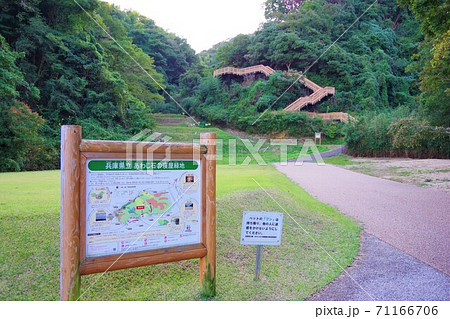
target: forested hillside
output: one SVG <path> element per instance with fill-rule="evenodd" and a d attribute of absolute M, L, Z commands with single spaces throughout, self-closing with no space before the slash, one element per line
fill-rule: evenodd
<path fill-rule="evenodd" d="M 108 139 L 125 139 L 145 128 L 153 128 L 152 112 L 181 113 L 181 109 L 164 93 L 165 89 L 190 113 L 203 120 L 256 133 L 285 134 L 298 137 L 307 136 L 320 129 L 329 139 L 346 135 L 348 147 L 357 154 L 382 155 L 391 154 L 399 147 L 399 155 L 409 148 L 422 156 L 450 156 L 448 128 L 450 124 L 449 81 L 449 2 L 445 0 L 380 0 L 375 3 L 371 0 L 265 0 L 266 21 L 254 34 L 237 36 L 197 55 L 185 40 L 158 27 L 151 19 L 134 12 L 125 12 L 100 0 L 77 0 L 86 12 L 72 0 L 34 0 L 12 1 L 0 0 L 0 171 L 46 169 L 59 167 L 59 126 L 66 124 L 82 124 L 85 138 Z M 306 110 L 320 112 L 345 111 L 359 120 L 347 127 L 310 118 L 302 112 L 285 112 L 279 111 L 299 97 L 309 92 L 299 81 L 289 91 L 284 92 L 304 70 L 307 77 L 322 86 L 333 86 L 337 94 Z M 245 67 L 257 64 L 265 64 L 279 71 L 265 79 L 213 78 L 213 69 L 225 66 Z M 430 150 L 424 140 L 442 148 Z M 405 134 L 415 139 L 401 139 Z"/>
<path fill-rule="evenodd" d="M 376 4 L 324 54 L 323 53 L 368 7 L 374 1 L 329 1 L 323 0 L 305 1 L 289 10 L 272 4 L 294 1 L 277 1 L 273 0 L 266 3 L 266 15 L 269 20 L 253 35 L 240 35 L 218 49 L 214 57 L 211 67 L 233 66 L 242 67 L 259 64 L 265 64 L 277 70 L 290 71 L 304 71 L 308 69 L 306 76 L 322 86 L 332 86 L 336 88 L 336 98 L 322 105 L 321 110 L 355 111 L 394 108 L 401 106 L 416 108 L 416 102 L 414 98 L 419 92 L 417 82 L 419 74 L 415 71 L 407 72 L 406 68 L 411 63 L 410 58 L 416 52 L 419 44 L 423 37 L 418 23 L 407 9 L 398 7 L 394 1 L 380 1 Z M 278 90 L 271 92 L 267 88 L 255 96 L 258 111 L 265 109 L 277 98 Z M 285 108 L 289 99 L 276 104 L 275 109 Z M 300 96 L 293 87 L 291 99 Z M 242 107 L 245 113 L 249 104 Z"/>
<path fill-rule="evenodd" d="M 87 14 L 72 0 L 47 0 L 9 1 L 1 0 L 0 29 L 1 52 L 0 57 L 0 109 L 1 114 L 0 132 L 0 170 L 41 169 L 58 167 L 59 126 L 66 124 L 82 124 L 85 137 L 106 138 L 126 138 L 143 129 L 152 127 L 152 107 L 157 108 L 165 103 L 161 89 L 148 75 L 157 81 L 162 87 L 176 91 L 179 77 L 196 62 L 197 57 L 186 41 L 157 27 L 152 20 L 133 12 L 123 12 L 106 3 L 95 0 L 79 0 Z M 120 44 L 120 48 L 104 31 L 108 31 Z M 96 20 L 99 25 L 90 19 L 88 14 Z"/>
<path fill-rule="evenodd" d="M 450 3 L 444 0 L 420 1 L 416 0 L 382 1 L 332 0 L 266 0 L 265 5 L 267 22 L 253 35 L 240 35 L 200 55 L 212 69 L 225 66 L 244 67 L 257 64 L 264 64 L 278 70 L 308 71 L 306 76 L 323 86 L 336 86 L 336 99 L 323 104 L 318 110 L 322 111 L 339 110 L 357 112 L 365 110 L 380 111 L 404 106 L 411 110 L 417 110 L 427 116 L 434 125 L 450 126 L 449 89 L 449 43 L 450 21 L 449 17 Z M 266 91 L 255 97 L 259 112 L 275 100 L 275 96 Z M 274 108 L 279 109 L 286 105 L 286 99 L 276 104 Z M 299 95 L 294 86 L 291 99 Z"/>
<path fill-rule="evenodd" d="M 190 94 L 183 102 L 193 114 L 212 122 L 258 133 L 287 133 L 294 136 L 311 136 L 314 131 L 321 130 L 329 137 L 345 135 L 350 150 L 356 155 L 441 156 L 450 157 L 450 137 L 446 128 L 436 129 L 434 125 L 450 127 L 449 50 L 449 2 L 444 0 L 419 1 L 415 0 L 388 1 L 356 0 L 267 0 L 265 4 L 267 21 L 253 35 L 240 35 L 199 55 L 203 63 L 209 66 L 211 76 L 183 82 Z M 358 120 L 347 127 L 309 118 L 302 112 L 293 113 L 280 111 L 300 96 L 308 95 L 307 91 L 299 82 L 282 95 L 301 73 L 305 72 L 307 77 L 322 86 L 336 87 L 336 95 L 304 110 L 319 112 L 345 111 L 355 116 Z M 236 78 L 212 78 L 212 70 L 224 66 L 244 67 L 263 64 L 284 72 L 276 72 L 267 80 L 261 79 L 251 82 Z"/>

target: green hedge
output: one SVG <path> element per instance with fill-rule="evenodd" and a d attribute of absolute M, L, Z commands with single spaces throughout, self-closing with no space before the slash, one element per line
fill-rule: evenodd
<path fill-rule="evenodd" d="M 404 118 L 390 126 L 389 133 L 392 138 L 392 145 L 394 150 L 399 151 L 409 157 L 446 158 L 450 158 L 450 130 L 447 128 L 430 126 L 426 121 L 420 121 L 409 118 Z"/>
<path fill-rule="evenodd" d="M 291 112 L 275 111 L 273 112 L 267 112 L 262 115 L 245 116 L 238 119 L 239 120 L 235 124 L 238 129 L 247 131 L 248 133 L 257 134 L 276 134 L 285 132 L 288 136 L 303 137 L 312 137 L 315 132 L 324 131 L 326 130 L 327 124 L 320 118 L 310 118 L 305 113 L 299 112 Z"/>
<path fill-rule="evenodd" d="M 345 139 L 347 146 L 348 154 L 355 156 L 368 156 L 399 157 L 422 158 L 450 158 L 450 130 L 447 128 L 430 126 L 426 121 L 409 117 L 396 119 L 387 114 L 381 114 L 371 117 L 361 117 L 359 120 L 348 125 Z"/>

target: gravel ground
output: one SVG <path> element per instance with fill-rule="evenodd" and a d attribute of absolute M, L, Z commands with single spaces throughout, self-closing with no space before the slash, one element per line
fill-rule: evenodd
<path fill-rule="evenodd" d="M 421 301 L 450 300 L 450 277 L 439 271 L 421 262 L 417 259 L 367 233 L 363 233 L 361 240 L 362 247 L 359 256 L 347 270 L 348 274 L 344 273 L 336 279 L 321 291 L 310 298 L 310 300 L 319 301 L 360 301 L 364 300 L 395 301 Z"/>
<path fill-rule="evenodd" d="M 350 158 L 356 164 L 344 166 L 345 168 L 374 176 L 427 188 L 431 188 L 450 193 L 450 160 L 440 159 L 416 159 L 394 158 Z"/>
<path fill-rule="evenodd" d="M 354 217 L 362 223 L 367 232 L 450 276 L 450 195 L 446 193 L 374 177 L 354 172 L 338 167 L 330 165 L 319 166 L 313 163 L 306 163 L 301 166 L 295 166 L 293 162 L 285 166 L 276 163 L 277 169 L 281 171 L 307 191 L 321 201 L 336 207 L 343 213 Z"/>

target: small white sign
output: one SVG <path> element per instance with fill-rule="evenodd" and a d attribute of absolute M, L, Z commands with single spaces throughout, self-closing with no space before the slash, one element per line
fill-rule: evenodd
<path fill-rule="evenodd" d="M 321 132 L 317 132 L 316 131 L 315 136 L 316 139 L 320 139 L 321 137 Z"/>
<path fill-rule="evenodd" d="M 241 236 L 240 244 L 245 245 L 268 245 L 277 246 L 281 244 L 281 239 L 283 220 L 283 213 L 270 212 L 245 211 L 243 214 Z"/>

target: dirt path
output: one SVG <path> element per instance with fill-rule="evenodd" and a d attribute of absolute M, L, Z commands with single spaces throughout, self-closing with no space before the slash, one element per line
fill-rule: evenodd
<path fill-rule="evenodd" d="M 445 273 L 450 276 L 450 208 L 450 195 L 439 191 L 414 186 L 365 175 L 330 165 L 319 166 L 313 163 L 306 163 L 302 166 L 295 166 L 295 163 L 289 163 L 286 167 L 276 163 L 277 169 L 286 175 L 319 200 L 336 207 L 343 213 L 354 217 L 363 223 L 366 232 L 399 249 L 427 264 Z"/>

